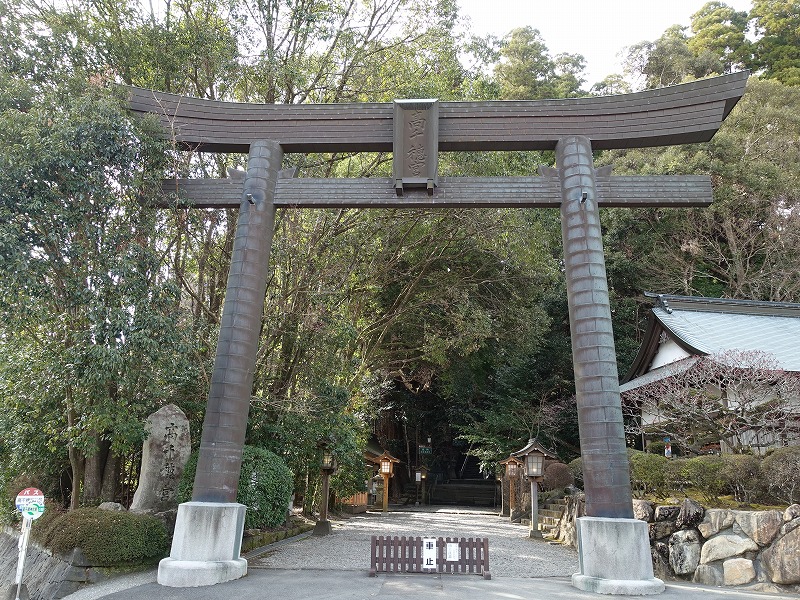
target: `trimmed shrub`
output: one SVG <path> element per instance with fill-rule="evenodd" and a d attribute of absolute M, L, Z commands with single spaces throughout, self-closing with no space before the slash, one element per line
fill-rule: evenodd
<path fill-rule="evenodd" d="M 761 483 L 760 475 L 761 471 L 759 458 L 753 455 L 741 454 L 722 456 L 723 464 L 721 474 L 727 486 L 733 492 L 735 500 L 742 503 L 750 503 L 758 491 Z"/>
<path fill-rule="evenodd" d="M 726 487 L 726 481 L 723 475 L 724 462 L 720 456 L 713 455 L 699 456 L 685 461 L 680 472 L 702 495 L 704 500 L 710 504 L 717 504 L 720 494 L 724 492 Z"/>
<path fill-rule="evenodd" d="M 121 566 L 153 562 L 165 556 L 169 548 L 169 538 L 163 523 L 153 516 L 124 512 L 110 512 L 93 507 L 79 509 L 65 513 L 47 512 L 33 524 L 32 535 L 41 544 L 57 553 L 66 554 L 79 547 L 94 566 Z"/>
<path fill-rule="evenodd" d="M 583 481 L 583 469 L 582 460 L 580 457 L 573 460 L 567 465 L 574 479 L 574 484 L 581 489 L 583 489 L 584 482 Z"/>
<path fill-rule="evenodd" d="M 761 472 L 769 487 L 770 491 L 778 499 L 789 504 L 800 502 L 800 446 L 792 446 L 775 449 L 763 460 L 761 466 Z"/>
<path fill-rule="evenodd" d="M 293 488 L 293 475 L 282 458 L 266 449 L 245 445 L 243 453 L 241 474 L 238 485 L 237 502 L 246 505 L 245 529 L 260 529 L 276 527 L 286 522 L 287 511 Z M 183 474 L 178 491 L 178 502 L 186 502 L 191 499 L 192 489 L 197 466 L 198 455 L 195 451 L 190 457 Z"/>
<path fill-rule="evenodd" d="M 574 483 L 575 479 L 570 470 L 569 466 L 563 463 L 557 462 L 553 462 L 544 470 L 543 485 L 545 490 L 553 490 L 566 488 Z"/>
<path fill-rule="evenodd" d="M 629 451 L 632 493 L 638 497 L 642 497 L 648 494 L 653 494 L 659 498 L 665 498 L 671 493 L 670 460 L 663 456 L 639 451 Z"/>

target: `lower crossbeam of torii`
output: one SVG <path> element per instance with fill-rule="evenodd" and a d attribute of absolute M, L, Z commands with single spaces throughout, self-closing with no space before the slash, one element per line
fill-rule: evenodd
<path fill-rule="evenodd" d="M 240 208 L 192 501 L 180 505 L 170 557 L 160 562 L 158 582 L 179 587 L 213 584 L 243 576 L 248 566 L 239 553 L 245 508 L 236 501 L 276 208 L 393 208 L 560 207 L 587 516 L 578 519 L 580 571 L 572 577 L 576 588 L 614 594 L 658 594 L 665 584 L 653 576 L 646 523 L 634 519 L 599 214 L 599 207 L 703 206 L 712 202 L 711 178 L 699 176 L 611 177 L 609 167 L 594 169 L 592 150 L 699 143 L 710 139 L 744 92 L 748 73 L 737 73 L 656 90 L 618 96 L 536 101 L 438 103 L 434 100 L 402 100 L 384 104 L 302 105 L 256 105 L 199 100 L 131 87 L 130 104 L 133 111 L 158 114 L 166 131 L 181 148 L 209 151 L 249 153 L 247 171 L 221 180 L 165 180 L 164 206 Z M 540 176 L 508 178 L 439 178 L 436 170 L 439 150 L 556 150 L 556 168 L 541 167 Z M 393 151 L 392 179 L 303 179 L 279 171 L 284 152 L 388 151 Z"/>

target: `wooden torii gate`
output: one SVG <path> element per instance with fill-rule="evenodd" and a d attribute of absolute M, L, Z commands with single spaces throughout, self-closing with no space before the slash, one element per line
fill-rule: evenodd
<path fill-rule="evenodd" d="M 573 576 L 573 585 L 586 590 L 622 594 L 653 594 L 664 590 L 663 582 L 653 577 L 646 523 L 634 520 L 598 207 L 705 206 L 713 200 L 710 178 L 702 176 L 612 177 L 609 167 L 594 169 L 592 150 L 672 145 L 709 141 L 744 92 L 748 74 L 743 72 L 635 94 L 562 100 L 440 103 L 434 100 L 400 100 L 393 103 L 318 105 L 257 105 L 203 100 L 132 88 L 129 101 L 133 111 L 158 115 L 168 135 L 187 150 L 249 153 L 246 175 L 227 179 L 165 180 L 164 192 L 177 192 L 186 206 L 240 208 L 192 501 L 180 506 L 171 555 L 159 565 L 159 583 L 172 586 L 206 585 L 244 576 L 247 562 L 239 556 L 245 509 L 236 500 L 276 208 L 385 208 L 560 207 L 587 515 L 578 522 L 580 572 Z M 556 168 L 541 168 L 539 177 L 491 178 L 437 177 L 437 152 L 461 150 L 556 150 Z M 283 153 L 393 151 L 393 178 L 345 179 L 281 178 L 279 174 Z"/>

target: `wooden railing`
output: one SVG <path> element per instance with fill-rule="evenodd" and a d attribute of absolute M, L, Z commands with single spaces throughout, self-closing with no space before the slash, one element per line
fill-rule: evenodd
<path fill-rule="evenodd" d="M 372 578 L 379 572 L 408 573 L 468 573 L 482 575 L 484 579 L 491 579 L 489 567 L 488 538 L 434 538 L 386 536 L 371 536 L 371 566 L 369 574 Z M 433 540 L 436 546 L 427 552 L 423 551 L 423 542 Z"/>
<path fill-rule="evenodd" d="M 362 492 L 341 500 L 341 505 L 346 506 L 364 506 L 368 504 L 368 496 L 367 492 Z"/>

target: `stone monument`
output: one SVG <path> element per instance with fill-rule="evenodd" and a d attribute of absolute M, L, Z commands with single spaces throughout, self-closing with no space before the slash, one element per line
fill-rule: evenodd
<path fill-rule="evenodd" d="M 177 491 L 180 480 L 191 451 L 189 423 L 187 417 L 177 406 L 170 404 L 163 407 L 148 417 L 146 426 L 148 435 L 143 445 L 142 464 L 139 481 L 130 510 L 134 512 L 141 512 L 153 514 L 174 511 L 177 507 Z"/>

